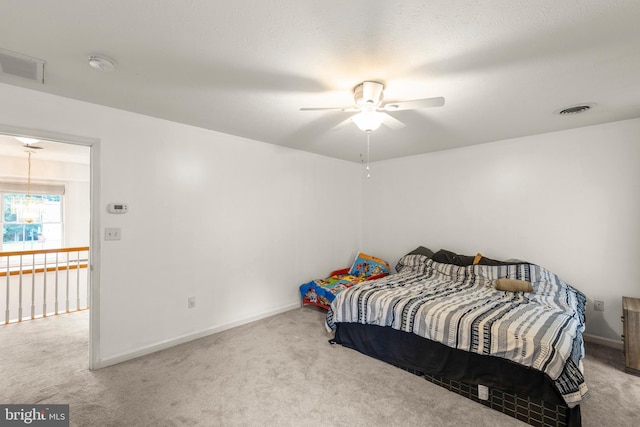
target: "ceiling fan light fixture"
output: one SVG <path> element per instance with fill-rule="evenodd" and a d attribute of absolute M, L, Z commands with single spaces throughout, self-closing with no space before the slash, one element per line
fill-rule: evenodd
<path fill-rule="evenodd" d="M 383 95 L 384 85 L 378 82 L 366 81 L 354 87 L 354 99 L 357 105 L 361 108 L 377 108 L 381 103 L 383 99 Z"/>
<path fill-rule="evenodd" d="M 21 142 L 25 145 L 28 145 L 36 143 L 40 141 L 39 139 L 26 137 L 16 137 L 14 138 Z"/>
<path fill-rule="evenodd" d="M 384 114 L 374 111 L 362 111 L 351 118 L 358 128 L 365 132 L 369 133 L 379 128 L 382 123 L 384 119 Z"/>
<path fill-rule="evenodd" d="M 323 107 L 301 108 L 300 111 L 325 111 L 357 112 L 359 113 L 349 119 L 358 126 L 358 128 L 365 132 L 370 133 L 375 130 L 383 123 L 392 129 L 400 129 L 406 127 L 401 121 L 386 112 L 391 112 L 431 107 L 439 107 L 443 106 L 445 101 L 443 97 L 438 97 L 400 101 L 394 101 L 383 105 L 384 93 L 384 84 L 373 81 L 365 81 L 354 87 L 353 91 L 354 95 L 355 107 Z M 341 123 L 348 123 L 348 119 Z"/>

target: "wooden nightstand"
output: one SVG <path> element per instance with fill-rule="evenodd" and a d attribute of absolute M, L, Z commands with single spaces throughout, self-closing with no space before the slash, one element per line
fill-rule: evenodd
<path fill-rule="evenodd" d="M 640 298 L 623 297 L 623 314 L 622 318 L 623 324 L 623 335 L 625 358 L 625 372 L 640 376 Z"/>

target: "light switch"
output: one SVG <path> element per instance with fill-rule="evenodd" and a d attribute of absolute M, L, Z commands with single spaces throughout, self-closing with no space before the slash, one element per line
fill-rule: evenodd
<path fill-rule="evenodd" d="M 107 227 L 106 229 L 105 227 L 105 235 L 104 240 L 120 240 L 121 238 L 121 229 L 119 228 L 111 228 Z"/>

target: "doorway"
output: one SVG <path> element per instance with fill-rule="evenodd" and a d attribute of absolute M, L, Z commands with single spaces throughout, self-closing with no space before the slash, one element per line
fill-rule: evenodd
<path fill-rule="evenodd" d="M 88 368 L 92 369 L 98 359 L 99 337 L 99 294 L 97 290 L 97 280 L 99 245 L 98 233 L 93 230 L 99 225 L 99 211 L 96 207 L 98 184 L 97 173 L 99 140 L 87 138 L 11 127 L 0 125 L 0 183 L 4 183 L 3 214 L 3 243 L 7 248 L 0 247 L 0 251 L 16 250 L 19 245 L 25 250 L 53 251 L 56 244 L 65 248 L 90 247 L 89 252 L 82 255 L 84 264 L 80 264 L 81 254 L 77 255 L 77 264 L 67 262 L 67 272 L 86 268 L 86 287 L 83 295 L 77 294 L 78 305 L 83 298 L 89 311 L 86 331 L 89 350 Z M 30 203 L 46 200 L 46 206 L 37 217 L 20 216 L 11 204 L 19 205 L 20 198 L 8 192 L 14 187 L 16 193 L 22 192 L 24 200 L 25 186 Z M 42 317 L 52 317 L 54 310 L 53 304 L 48 304 L 45 290 L 45 300 L 42 309 L 36 309 L 34 324 Z M 72 300 L 70 311 L 68 300 L 59 310 L 57 298 L 55 310 L 59 316 L 73 316 L 77 307 Z M 47 262 L 45 254 L 44 270 L 33 254 L 31 273 L 47 273 Z M 26 313 L 25 320 L 29 320 L 35 315 L 32 301 L 30 313 Z M 44 289 L 51 289 L 53 284 L 45 284 Z M 40 199 L 35 195 L 40 192 Z"/>

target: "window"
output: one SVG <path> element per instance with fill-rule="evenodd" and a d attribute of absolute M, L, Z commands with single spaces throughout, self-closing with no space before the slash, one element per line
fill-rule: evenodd
<path fill-rule="evenodd" d="M 28 196 L 26 194 L 1 192 L 2 216 L 2 241 L 0 245 L 0 251 L 14 251 L 55 248 L 63 247 L 63 232 L 64 228 L 63 217 L 63 196 L 54 194 L 39 194 Z"/>

